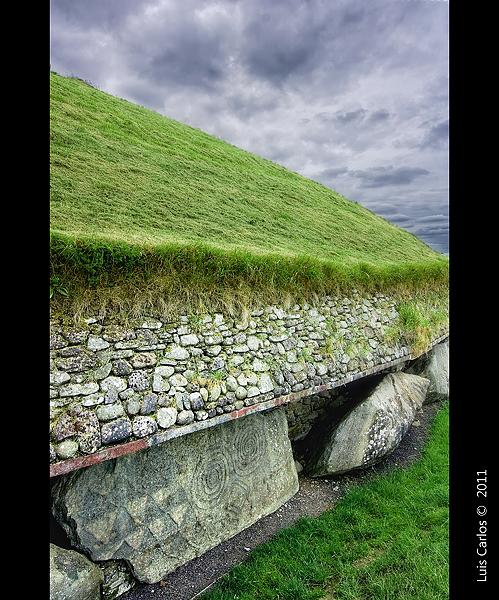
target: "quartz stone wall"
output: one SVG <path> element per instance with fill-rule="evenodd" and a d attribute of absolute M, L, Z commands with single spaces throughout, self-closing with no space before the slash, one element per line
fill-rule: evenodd
<path fill-rule="evenodd" d="M 54 321 L 51 325 L 50 421 L 50 461 L 56 463 L 87 456 L 123 443 L 152 438 L 160 433 L 188 427 L 189 432 L 206 427 L 209 420 L 219 424 L 222 415 L 238 417 L 248 408 L 281 398 L 287 400 L 317 393 L 317 386 L 333 387 L 348 378 L 355 378 L 395 360 L 409 356 L 410 350 L 403 342 L 388 335 L 398 320 L 395 299 L 382 294 L 366 297 L 353 293 L 350 297 L 325 297 L 319 306 L 296 305 L 286 309 L 275 305 L 253 312 L 244 320 L 235 320 L 222 314 L 184 315 L 173 322 L 149 318 L 125 327 L 105 319 L 88 318 L 82 328 L 66 327 Z M 312 399 L 313 412 L 320 409 L 322 400 Z M 293 432 L 292 416 L 294 409 L 290 409 L 290 425 Z"/>

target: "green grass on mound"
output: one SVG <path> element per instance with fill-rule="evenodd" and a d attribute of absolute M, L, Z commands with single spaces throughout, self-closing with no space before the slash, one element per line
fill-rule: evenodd
<path fill-rule="evenodd" d="M 436 415 L 430 439 L 420 460 L 407 470 L 396 470 L 350 490 L 337 506 L 317 518 L 303 518 L 292 527 L 281 531 L 270 541 L 254 550 L 247 561 L 233 569 L 214 589 L 203 596 L 204 600 L 446 600 L 448 596 L 448 493 L 449 477 L 448 464 L 449 418 L 448 405 Z"/>
<path fill-rule="evenodd" d="M 150 296 L 180 293 L 194 296 L 199 293 L 225 296 L 265 296 L 270 299 L 286 293 L 309 295 L 353 287 L 421 287 L 447 284 L 448 261 L 414 236 L 324 186 L 202 132 L 95 89 L 81 80 L 51 74 L 51 252 L 54 298 L 62 301 L 66 294 L 82 297 L 83 290 L 108 288 L 110 298 L 137 297 L 137 287 L 150 289 Z"/>

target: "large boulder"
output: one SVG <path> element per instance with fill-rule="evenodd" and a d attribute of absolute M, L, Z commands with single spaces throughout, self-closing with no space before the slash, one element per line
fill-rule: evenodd
<path fill-rule="evenodd" d="M 53 544 L 50 544 L 50 600 L 100 600 L 101 596 L 100 591 L 100 587 L 103 580 L 103 575 L 101 570 L 84 556 L 75 551 L 63 549 Z"/>
<path fill-rule="evenodd" d="M 274 511 L 298 491 L 298 480 L 287 430 L 286 416 L 281 408 L 269 412 L 256 414 L 165 442 L 149 449 L 98 464 L 65 476 L 53 487 L 53 512 L 75 546 L 82 549 L 96 561 L 126 559 L 136 579 L 148 583 L 157 582 L 174 569 L 238 533 L 262 517 Z"/>
<path fill-rule="evenodd" d="M 407 371 L 426 378 L 430 381 L 430 384 L 425 402 L 427 403 L 447 399 L 449 396 L 449 344 L 448 340 L 437 345 L 429 352 L 417 360 Z"/>
<path fill-rule="evenodd" d="M 325 440 L 324 446 L 318 451 L 307 467 L 308 474 L 314 476 L 335 475 L 371 465 L 395 449 L 409 428 L 418 410 L 422 405 L 430 383 L 427 379 L 401 372 L 387 374 L 376 387 L 357 405 L 337 423 Z"/>

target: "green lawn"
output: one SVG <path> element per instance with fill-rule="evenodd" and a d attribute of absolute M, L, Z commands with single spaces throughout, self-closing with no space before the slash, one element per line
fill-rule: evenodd
<path fill-rule="evenodd" d="M 114 286 L 132 282 L 127 293 L 136 297 L 136 287 L 150 284 L 151 293 L 174 294 L 177 289 L 220 293 L 220 289 L 237 293 L 244 289 L 247 294 L 322 293 L 353 286 L 375 288 L 447 285 L 448 261 L 413 235 L 324 186 L 209 135 L 131 103 L 102 92 L 77 79 L 51 74 L 51 259 L 54 289 L 74 291 L 71 286 Z"/>
<path fill-rule="evenodd" d="M 431 436 L 421 459 L 407 470 L 396 470 L 350 490 L 334 509 L 316 518 L 303 518 L 292 527 L 280 532 L 269 542 L 255 549 L 246 562 L 232 570 L 214 589 L 203 596 L 204 600 L 448 600 L 448 487 L 449 483 L 448 462 L 449 418 L 447 405 L 437 415 L 433 424 Z"/>

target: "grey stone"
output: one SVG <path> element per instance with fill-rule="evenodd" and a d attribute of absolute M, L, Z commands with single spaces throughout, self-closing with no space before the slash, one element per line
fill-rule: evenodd
<path fill-rule="evenodd" d="M 254 352 L 258 350 L 260 347 L 260 340 L 255 336 L 251 335 L 247 337 L 246 343 L 249 349 L 250 350 Z"/>
<path fill-rule="evenodd" d="M 225 362 L 223 358 L 222 357 L 218 357 L 213 360 L 211 367 L 212 372 L 213 371 L 217 371 L 221 370 L 225 368 Z"/>
<path fill-rule="evenodd" d="M 158 330 L 162 327 L 162 323 L 160 321 L 153 319 L 148 319 L 142 323 L 140 327 L 144 329 L 147 329 Z"/>
<path fill-rule="evenodd" d="M 226 382 L 227 390 L 232 391 L 236 391 L 238 384 L 236 378 L 231 375 L 229 375 L 226 380 Z"/>
<path fill-rule="evenodd" d="M 243 386 L 238 386 L 235 391 L 235 395 L 238 400 L 244 400 L 247 396 L 247 392 L 246 388 L 242 387 Z"/>
<path fill-rule="evenodd" d="M 307 471 L 311 476 L 335 475 L 373 464 L 396 448 L 414 420 L 417 411 L 423 404 L 429 384 L 427 379 L 401 372 L 387 374 L 377 386 L 334 426 L 331 432 L 326 436 L 324 444 L 310 462 Z"/>
<path fill-rule="evenodd" d="M 140 340 L 134 339 L 130 339 L 132 340 L 122 341 L 115 343 L 115 348 L 118 350 L 128 350 L 137 348 L 140 344 Z"/>
<path fill-rule="evenodd" d="M 255 372 L 265 372 L 269 370 L 269 366 L 263 361 L 261 359 L 255 358 L 252 363 L 252 367 Z"/>
<path fill-rule="evenodd" d="M 76 433 L 74 422 L 74 417 L 68 413 L 65 413 L 60 416 L 51 432 L 52 437 L 55 442 L 60 442 L 69 437 L 73 437 Z"/>
<path fill-rule="evenodd" d="M 167 392 L 170 388 L 170 384 L 168 378 L 172 376 L 176 370 L 171 366 L 159 366 L 154 369 L 152 388 L 154 392 Z"/>
<path fill-rule="evenodd" d="M 152 352 L 140 352 L 135 354 L 130 358 L 130 362 L 134 369 L 141 369 L 151 367 L 155 365 L 157 361 L 156 355 Z"/>
<path fill-rule="evenodd" d="M 153 393 L 149 393 L 144 396 L 141 407 L 140 412 L 141 415 L 149 415 L 155 412 L 157 407 L 158 402 L 158 398 L 157 394 Z"/>
<path fill-rule="evenodd" d="M 59 369 L 69 372 L 81 372 L 86 370 L 91 369 L 97 366 L 98 360 L 95 354 L 90 355 L 86 354 L 83 354 L 79 356 L 75 356 L 67 358 L 60 358 L 55 361 Z"/>
<path fill-rule="evenodd" d="M 157 425 L 156 421 L 152 418 L 147 416 L 136 416 L 132 422 L 132 428 L 133 434 L 137 437 L 144 437 L 151 434 L 155 433 L 157 429 Z"/>
<path fill-rule="evenodd" d="M 118 395 L 121 400 L 126 400 L 136 395 L 135 389 L 134 391 L 133 388 L 128 388 L 122 392 L 121 391 Z"/>
<path fill-rule="evenodd" d="M 272 375 L 274 379 L 274 380 L 278 385 L 282 386 L 286 380 L 284 379 L 284 375 L 280 372 L 282 371 L 273 371 Z"/>
<path fill-rule="evenodd" d="M 258 376 L 254 373 L 251 373 L 247 374 L 247 383 L 250 385 L 257 385 L 258 381 Z"/>
<path fill-rule="evenodd" d="M 327 366 L 321 363 L 317 363 L 315 366 L 317 375 L 322 376 L 326 375 L 327 373 Z"/>
<path fill-rule="evenodd" d="M 135 396 L 128 399 L 125 404 L 126 410 L 129 415 L 134 416 L 139 413 L 141 405 L 140 398 L 139 396 Z"/>
<path fill-rule="evenodd" d="M 298 481 L 287 431 L 285 415 L 280 409 L 263 414 L 258 414 L 169 441 L 158 446 L 83 469 L 61 478 L 53 488 L 53 512 L 74 543 L 90 555 L 93 560 L 126 560 L 137 579 L 148 583 L 157 582 L 181 565 L 235 535 L 262 517 L 274 511 L 298 491 Z"/>
<path fill-rule="evenodd" d="M 188 359 L 190 355 L 188 350 L 182 347 L 177 345 L 173 345 L 171 349 L 164 354 L 166 359 L 183 361 Z"/>
<path fill-rule="evenodd" d="M 229 363 L 231 367 L 236 368 L 243 364 L 244 362 L 244 357 L 239 355 L 235 355 L 237 356 L 233 356 L 229 359 Z"/>
<path fill-rule="evenodd" d="M 71 376 L 67 373 L 63 371 L 55 371 L 50 374 L 50 385 L 60 385 L 69 381 Z"/>
<path fill-rule="evenodd" d="M 112 404 L 100 406 L 96 409 L 96 414 L 99 421 L 110 421 L 124 415 L 123 406 L 119 403 L 115 404 Z"/>
<path fill-rule="evenodd" d="M 114 362 L 112 368 L 113 374 L 119 377 L 127 376 L 131 374 L 133 369 L 128 361 L 123 359 L 119 359 Z"/>
<path fill-rule="evenodd" d="M 176 373 L 169 378 L 169 382 L 172 386 L 176 388 L 181 387 L 185 387 L 188 383 L 187 379 L 180 373 Z"/>
<path fill-rule="evenodd" d="M 261 375 L 260 376 L 258 380 L 258 387 L 261 393 L 266 393 L 271 391 L 274 389 L 274 385 L 270 376 L 266 373 L 265 373 Z"/>
<path fill-rule="evenodd" d="M 103 573 L 104 579 L 102 586 L 102 600 L 114 600 L 131 589 L 136 585 L 136 581 L 126 564 L 125 561 L 115 561 L 113 560 L 100 563 L 100 567 Z"/>
<path fill-rule="evenodd" d="M 205 345 L 210 346 L 217 346 L 221 344 L 223 340 L 223 339 L 222 335 L 218 334 L 214 334 L 205 336 L 204 341 Z"/>
<path fill-rule="evenodd" d="M 303 471 L 303 466 L 299 461 L 295 460 L 295 467 L 298 474 Z"/>
<path fill-rule="evenodd" d="M 248 380 L 246 374 L 242 373 L 237 377 L 237 382 L 238 382 L 240 386 L 245 386 L 248 384 Z"/>
<path fill-rule="evenodd" d="M 282 343 L 278 343 L 278 347 L 282 346 L 282 348 L 285 352 L 291 350 L 297 346 L 297 342 L 295 338 L 290 338 L 286 340 L 285 339 Z"/>
<path fill-rule="evenodd" d="M 269 338 L 270 341 L 274 343 L 281 342 L 282 342 L 288 339 L 288 337 L 289 337 L 287 333 L 281 333 L 283 334 L 275 335 L 271 335 Z"/>
<path fill-rule="evenodd" d="M 107 404 L 112 404 L 118 401 L 119 397 L 119 395 L 117 389 L 110 385 L 108 389 L 105 393 L 104 398 L 104 403 Z"/>
<path fill-rule="evenodd" d="M 84 330 L 82 331 L 68 331 L 63 334 L 65 338 L 70 344 L 74 344 L 76 345 L 80 344 L 84 344 L 88 338 L 89 332 Z"/>
<path fill-rule="evenodd" d="M 185 407 L 186 410 L 190 410 L 190 405 L 189 394 L 186 392 L 176 392 L 174 398 L 175 396 L 175 403 L 178 408 L 179 412 L 181 410 Z"/>
<path fill-rule="evenodd" d="M 220 397 L 221 393 L 221 386 L 217 384 L 215 384 L 210 388 L 209 393 L 209 397 L 211 401 L 215 401 Z"/>
<path fill-rule="evenodd" d="M 95 452 L 100 448 L 101 444 L 100 430 L 98 418 L 94 412 L 85 410 L 83 410 L 75 417 L 74 424 L 75 424 L 76 438 L 79 444 L 80 451 L 86 454 L 90 454 Z"/>
<path fill-rule="evenodd" d="M 106 341 L 113 342 L 119 342 L 123 340 L 128 340 L 136 337 L 135 336 L 134 332 L 125 330 L 125 329 L 117 325 L 111 325 L 106 327 L 105 328 L 102 336 Z"/>
<path fill-rule="evenodd" d="M 101 428 L 101 438 L 103 444 L 107 445 L 123 441 L 129 438 L 132 434 L 132 428 L 130 420 L 127 418 L 121 418 L 114 421 L 104 423 Z"/>
<path fill-rule="evenodd" d="M 198 410 L 194 412 L 195 416 L 195 419 L 198 421 L 206 420 L 208 418 L 208 414 L 206 411 L 202 410 Z"/>
<path fill-rule="evenodd" d="M 183 346 L 193 346 L 198 344 L 199 343 L 199 339 L 197 335 L 193 334 L 188 334 L 186 335 L 181 335 L 180 338 L 180 344 Z"/>
<path fill-rule="evenodd" d="M 157 414 L 157 420 L 158 424 L 161 428 L 166 429 L 174 425 L 177 419 L 177 409 L 173 407 L 163 407 L 158 409 Z"/>
<path fill-rule="evenodd" d="M 125 390 L 128 386 L 126 380 L 122 378 L 114 376 L 110 376 L 100 381 L 100 389 L 107 392 L 110 388 L 114 388 L 117 392 L 121 392 Z"/>
<path fill-rule="evenodd" d="M 77 453 L 79 448 L 78 444 L 75 440 L 67 439 L 59 443 L 56 447 L 56 452 L 59 458 L 65 460 L 74 457 Z"/>
<path fill-rule="evenodd" d="M 222 350 L 222 346 L 218 345 L 213 345 L 215 346 L 208 346 L 206 349 L 206 354 L 210 356 L 215 357 L 219 355 Z"/>
<path fill-rule="evenodd" d="M 51 463 L 56 461 L 57 457 L 55 449 L 52 443 L 50 443 L 49 458 Z"/>
<path fill-rule="evenodd" d="M 98 336 L 90 335 L 87 344 L 87 348 L 92 351 L 98 351 L 106 349 L 110 346 L 109 342 Z"/>
<path fill-rule="evenodd" d="M 258 387 L 254 386 L 250 386 L 247 390 L 247 397 L 250 398 L 257 396 L 260 394 L 260 391 Z"/>
<path fill-rule="evenodd" d="M 63 386 L 59 388 L 59 393 L 61 397 L 65 397 L 85 395 L 89 395 L 94 393 L 99 390 L 99 384 L 92 382 L 88 382 L 90 383 L 80 384 L 76 383 Z"/>
<path fill-rule="evenodd" d="M 233 352 L 238 353 L 244 353 L 249 352 L 249 347 L 245 344 L 241 344 L 233 346 Z"/>
<path fill-rule="evenodd" d="M 194 392 L 189 395 L 190 406 L 192 410 L 198 410 L 203 408 L 204 404 L 201 394 L 198 392 Z"/>
<path fill-rule="evenodd" d="M 149 378 L 148 374 L 144 371 L 134 371 L 128 378 L 128 385 L 135 391 L 145 391 L 149 386 Z M 158 391 L 157 389 L 153 391 Z"/>
<path fill-rule="evenodd" d="M 111 353 L 110 358 L 113 359 L 125 359 L 129 358 L 133 356 L 134 352 L 131 348 L 126 350 L 118 350 Z"/>
<path fill-rule="evenodd" d="M 103 573 L 99 568 L 84 556 L 76 551 L 63 549 L 50 543 L 50 564 L 49 568 L 50 576 L 50 600 L 101 600 L 100 586 L 103 581 Z"/>
<path fill-rule="evenodd" d="M 111 372 L 112 368 L 112 363 L 109 362 L 97 368 L 90 374 L 91 378 L 96 380 L 99 381 L 109 376 Z"/>
<path fill-rule="evenodd" d="M 447 399 L 449 396 L 449 345 L 447 341 L 437 345 L 429 352 L 416 361 L 408 370 L 409 373 L 414 373 L 428 379 L 430 383 L 427 396 L 425 402 L 426 403 Z"/>
<path fill-rule="evenodd" d="M 59 333 L 55 333 L 50 335 L 50 348 L 51 350 L 64 348 L 67 344 L 66 340 Z"/>
<path fill-rule="evenodd" d="M 194 413 L 190 410 L 183 410 L 178 413 L 177 417 L 177 421 L 176 421 L 178 425 L 184 425 L 192 423 L 194 420 Z"/>

